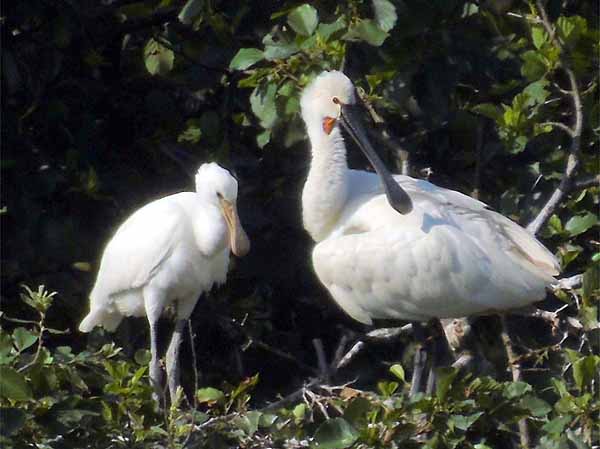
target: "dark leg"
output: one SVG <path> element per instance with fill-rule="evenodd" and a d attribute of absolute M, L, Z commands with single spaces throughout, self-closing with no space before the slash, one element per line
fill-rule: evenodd
<path fill-rule="evenodd" d="M 177 390 L 180 384 L 180 375 L 179 350 L 183 337 L 183 330 L 187 320 L 180 319 L 176 321 L 175 327 L 169 347 L 166 356 L 166 363 L 167 377 L 171 401 L 172 403 L 175 399 Z"/>
<path fill-rule="evenodd" d="M 409 397 L 413 397 L 421 389 L 423 374 L 427 360 L 427 355 L 425 347 L 425 333 L 422 323 L 414 322 L 412 323 L 414 336 L 416 341 L 416 346 L 414 358 L 414 365 Z"/>

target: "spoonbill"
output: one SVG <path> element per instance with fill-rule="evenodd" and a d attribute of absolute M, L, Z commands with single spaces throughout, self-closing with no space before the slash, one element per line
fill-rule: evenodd
<path fill-rule="evenodd" d="M 180 382 L 179 352 L 184 324 L 191 314 L 200 295 L 226 280 L 230 251 L 238 257 L 244 256 L 250 249 L 249 240 L 240 222 L 237 211 L 238 183 L 230 173 L 215 163 L 207 163 L 200 166 L 195 177 L 197 192 L 183 192 L 167 196 L 147 204 L 132 214 L 118 229 L 105 248 L 94 288 L 90 295 L 90 311 L 78 327 L 81 332 L 89 332 L 96 326 L 102 326 L 109 331 L 114 331 L 125 316 L 146 316 L 150 326 L 151 348 L 150 379 L 160 398 L 162 377 L 157 348 L 157 326 L 159 318 L 166 307 L 173 304 L 176 312 L 176 324 L 166 356 L 166 365 L 170 397 L 173 401 Z"/>
<path fill-rule="evenodd" d="M 304 89 L 301 99 L 301 111 L 311 145 L 312 159 L 302 195 L 303 226 L 316 243 L 312 255 L 314 269 L 319 279 L 340 307 L 350 316 L 361 323 L 371 324 L 373 319 L 396 319 L 421 322 L 436 318 L 450 318 L 497 312 L 528 305 L 544 298 L 546 289 L 560 270 L 555 256 L 522 227 L 500 214 L 488 209 L 486 204 L 458 192 L 439 187 L 429 182 L 401 175 L 391 175 L 372 148 L 357 117 L 355 88 L 349 78 L 337 70 L 322 73 Z M 349 169 L 340 124 L 355 141 L 370 161 L 378 174 Z"/>

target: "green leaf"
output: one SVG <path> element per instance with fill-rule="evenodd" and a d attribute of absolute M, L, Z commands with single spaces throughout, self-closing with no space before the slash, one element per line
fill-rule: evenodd
<path fill-rule="evenodd" d="M 389 34 L 380 29 L 374 21 L 369 19 L 361 20 L 356 24 L 351 27 L 344 37 L 347 40 L 362 40 L 373 46 L 381 46 Z"/>
<path fill-rule="evenodd" d="M 511 382 L 506 385 L 503 392 L 503 396 L 508 399 L 514 399 L 522 396 L 532 391 L 532 387 L 528 383 L 520 381 Z"/>
<path fill-rule="evenodd" d="M 255 410 L 249 412 L 245 415 L 236 417 L 234 420 L 234 424 L 239 428 L 244 431 L 245 435 L 252 436 L 258 430 L 259 422 L 262 415 L 262 412 Z"/>
<path fill-rule="evenodd" d="M 498 106 L 494 104 L 490 103 L 483 103 L 475 106 L 470 109 L 476 113 L 492 119 L 499 125 L 504 124 L 503 115 L 502 109 Z"/>
<path fill-rule="evenodd" d="M 397 15 L 395 6 L 391 2 L 387 0 L 372 0 L 375 15 L 375 19 L 379 28 L 385 32 L 390 31 L 395 25 L 397 21 Z"/>
<path fill-rule="evenodd" d="M 32 398 L 31 390 L 24 377 L 14 369 L 6 366 L 0 366 L 0 397 L 2 397 L 18 401 L 26 401 Z"/>
<path fill-rule="evenodd" d="M 266 129 L 272 128 L 277 120 L 277 113 L 275 99 L 277 88 L 276 83 L 271 83 L 266 86 L 266 88 L 260 87 L 255 88 L 250 97 L 251 108 L 254 114 L 259 118 L 261 126 Z"/>
<path fill-rule="evenodd" d="M 448 420 L 457 428 L 466 432 L 472 424 L 476 422 L 483 413 L 484 412 L 478 412 L 473 414 L 464 416 L 465 415 L 451 415 Z"/>
<path fill-rule="evenodd" d="M 545 401 L 535 396 L 531 395 L 526 395 L 528 396 L 523 397 L 521 401 L 522 406 L 530 411 L 532 416 L 539 417 L 543 417 L 552 411 L 552 407 Z"/>
<path fill-rule="evenodd" d="M 532 38 L 534 45 L 538 50 L 542 48 L 544 44 L 548 41 L 548 35 L 542 26 L 538 25 L 533 25 L 531 32 Z"/>
<path fill-rule="evenodd" d="M 541 79 L 528 85 L 523 91 L 531 101 L 527 101 L 528 105 L 532 105 L 529 103 L 539 104 L 543 104 L 546 100 L 550 94 L 550 93 L 546 88 L 549 84 L 548 80 L 544 79 Z"/>
<path fill-rule="evenodd" d="M 570 218 L 565 225 L 565 229 L 571 236 L 575 236 L 580 234 L 586 231 L 590 228 L 598 223 L 598 216 L 590 212 L 585 213 L 587 214 L 581 215 L 577 215 Z"/>
<path fill-rule="evenodd" d="M 144 48 L 144 60 L 146 68 L 151 75 L 167 75 L 172 70 L 174 62 L 174 52 L 157 41 L 153 39 L 150 39 Z"/>
<path fill-rule="evenodd" d="M 359 438 L 359 432 L 344 419 L 342 418 L 334 418 L 326 421 L 318 428 L 314 436 L 314 448 L 325 449 L 342 449 L 350 446 Z"/>
<path fill-rule="evenodd" d="M 548 227 L 551 236 L 554 235 L 559 234 L 563 232 L 563 227 L 560 218 L 555 214 L 553 214 L 548 221 Z"/>
<path fill-rule="evenodd" d="M 197 400 L 201 403 L 206 402 L 211 403 L 218 402 L 222 401 L 225 397 L 224 393 L 217 389 L 210 387 L 206 387 L 208 388 L 203 388 L 198 390 L 196 394 Z"/>
<path fill-rule="evenodd" d="M 329 23 L 320 23 L 317 29 L 317 32 L 326 43 L 330 38 L 340 31 L 346 28 L 347 25 L 344 16 L 339 16 L 335 22 Z"/>
<path fill-rule="evenodd" d="M 264 413 L 266 414 L 261 414 L 259 421 L 259 426 L 262 428 L 267 428 L 273 425 L 278 418 L 278 416 L 274 414 L 268 414 Z"/>
<path fill-rule="evenodd" d="M 188 0 L 181 10 L 178 16 L 179 21 L 186 25 L 190 25 L 202 10 L 202 8 L 205 2 L 204 0 Z"/>
<path fill-rule="evenodd" d="M 318 24 L 318 14 L 316 9 L 312 6 L 308 4 L 303 4 L 288 14 L 288 23 L 293 30 L 298 34 L 305 36 L 309 36 L 313 34 Z"/>
<path fill-rule="evenodd" d="M 264 52 L 264 58 L 270 61 L 278 59 L 284 59 L 296 53 L 300 50 L 296 43 L 290 43 L 280 42 L 282 43 L 266 45 Z"/>
<path fill-rule="evenodd" d="M 13 337 L 14 343 L 17 348 L 19 352 L 21 352 L 26 349 L 33 345 L 38 339 L 37 335 L 22 327 L 18 327 L 13 332 Z"/>
<path fill-rule="evenodd" d="M 352 401 L 345 410 L 343 416 L 349 423 L 358 428 L 359 428 L 366 424 L 367 420 L 367 413 L 372 409 L 372 405 L 370 401 L 363 397 L 358 397 L 352 400 Z"/>
<path fill-rule="evenodd" d="M 537 80 L 541 78 L 545 75 L 546 71 L 546 65 L 543 58 L 540 54 L 532 50 L 524 52 L 521 56 L 524 62 L 521 68 L 521 72 L 524 77 L 531 81 Z"/>
<path fill-rule="evenodd" d="M 7 437 L 12 435 L 18 432 L 22 428 L 26 421 L 26 415 L 24 411 L 16 408 L 6 408 L 2 407 L 4 408 L 0 408 L 1 425 L 0 426 L 0 435 Z"/>
<path fill-rule="evenodd" d="M 405 383 L 405 372 L 403 368 L 400 364 L 395 364 L 390 367 L 389 371 L 393 374 L 400 380 Z"/>
<path fill-rule="evenodd" d="M 256 140 L 258 147 L 262 149 L 263 148 L 270 142 L 271 136 L 271 131 L 269 130 L 264 130 L 264 131 L 260 133 L 256 136 Z"/>
<path fill-rule="evenodd" d="M 573 368 L 573 376 L 576 384 L 579 390 L 583 390 L 584 387 L 591 386 L 592 381 L 597 372 L 596 368 L 600 362 L 600 356 L 590 355 L 582 358 L 573 363 L 572 370 Z"/>
<path fill-rule="evenodd" d="M 556 23 L 559 34 L 566 44 L 570 46 L 576 43 L 579 38 L 587 33 L 588 28 L 586 19 L 580 16 L 574 15 L 569 17 L 563 16 L 559 17 Z"/>
<path fill-rule="evenodd" d="M 559 435 L 563 433 L 564 428 L 568 425 L 572 418 L 571 416 L 561 416 L 556 418 L 555 418 L 545 424 L 542 428 L 542 430 L 548 433 L 553 434 Z"/>
<path fill-rule="evenodd" d="M 300 420 L 304 419 L 305 415 L 306 415 L 307 407 L 305 403 L 301 403 L 297 405 L 296 405 L 293 410 L 292 412 L 296 420 Z"/>
<path fill-rule="evenodd" d="M 436 388 L 436 397 L 440 402 L 444 402 L 446 398 L 452 384 L 454 380 L 458 373 L 458 369 L 450 367 L 441 367 L 436 370 L 437 377 Z"/>
<path fill-rule="evenodd" d="M 149 350 L 145 349 L 140 349 L 135 352 L 134 357 L 135 362 L 139 364 L 140 365 L 148 365 L 151 359 L 151 354 Z"/>
<path fill-rule="evenodd" d="M 230 63 L 229 68 L 233 70 L 244 70 L 250 67 L 264 58 L 265 56 L 261 50 L 254 48 L 241 48 L 236 54 L 233 58 Z"/>

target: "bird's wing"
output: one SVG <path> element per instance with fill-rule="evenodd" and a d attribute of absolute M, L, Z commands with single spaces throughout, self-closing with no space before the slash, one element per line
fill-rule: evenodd
<path fill-rule="evenodd" d="M 400 185 L 406 186 L 409 194 L 413 193 L 417 201 L 422 197 L 426 197 L 430 200 L 435 200 L 438 212 L 482 245 L 484 250 L 490 245 L 496 244 L 509 254 L 515 261 L 543 274 L 549 279 L 559 273 L 560 269 L 558 261 L 554 255 L 531 234 L 522 227 L 504 216 L 492 210 L 484 203 L 459 192 L 438 187 L 426 181 L 403 177 L 399 181 Z"/>
<path fill-rule="evenodd" d="M 109 297 L 120 292 L 141 287 L 150 280 L 165 259 L 169 257 L 186 225 L 185 214 L 175 202 L 168 201 L 168 197 L 149 204 L 138 210 L 123 223 L 106 246 L 101 262 L 95 286 L 90 296 L 92 303 L 92 308 L 99 306 L 103 302 L 109 302 Z"/>
<path fill-rule="evenodd" d="M 402 175 L 395 175 L 395 179 L 407 192 L 413 201 L 416 214 L 432 216 L 455 225 L 481 244 L 485 251 L 491 244 L 501 247 L 519 263 L 539 272 L 549 279 L 560 272 L 560 267 L 558 261 L 554 255 L 532 235 L 519 225 L 500 214 L 489 209 L 485 203 L 456 191 L 439 187 L 427 181 L 417 179 Z M 361 182 L 353 182 L 356 196 L 365 195 L 370 196 L 383 195 L 383 189 L 376 175 L 363 172 L 354 172 L 353 177 L 360 178 Z"/>

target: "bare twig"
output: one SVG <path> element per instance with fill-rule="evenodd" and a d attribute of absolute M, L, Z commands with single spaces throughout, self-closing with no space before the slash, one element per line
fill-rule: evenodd
<path fill-rule="evenodd" d="M 506 316 L 501 313 L 500 318 L 502 326 L 501 338 L 505 347 L 509 366 L 511 370 L 513 381 L 516 382 L 521 380 L 521 368 L 511 342 Z M 524 418 L 518 421 L 521 448 L 528 449 L 530 444 L 530 440 L 529 431 L 526 419 Z"/>
<path fill-rule="evenodd" d="M 316 352 L 319 369 L 320 376 L 328 381 L 330 372 L 325 353 L 322 340 L 317 338 L 312 340 L 313 347 L 314 347 Z"/>
<path fill-rule="evenodd" d="M 554 290 L 564 289 L 565 290 L 572 290 L 581 286 L 583 281 L 583 274 L 579 274 L 566 278 L 559 279 L 556 283 L 552 284 L 551 288 Z"/>
<path fill-rule="evenodd" d="M 575 180 L 573 184 L 573 188 L 577 190 L 581 190 L 592 187 L 600 187 L 600 175 L 594 175 L 592 176 L 585 177 L 581 179 Z"/>
<path fill-rule="evenodd" d="M 548 121 L 549 122 L 544 122 L 539 125 L 544 126 L 550 126 L 558 128 L 562 130 L 566 133 L 572 138 L 574 137 L 574 131 L 569 126 L 564 124 L 565 123 Z"/>
<path fill-rule="evenodd" d="M 527 230 L 533 234 L 537 234 L 559 205 L 570 188 L 579 164 L 579 156 L 580 146 L 583 124 L 583 112 L 580 92 L 575 74 L 570 65 L 568 59 L 564 56 L 566 50 L 560 39 L 557 35 L 554 28 L 550 22 L 542 0 L 536 0 L 536 5 L 542 21 L 542 24 L 554 45 L 561 50 L 561 65 L 568 78 L 570 89 L 564 94 L 570 96 L 573 104 L 574 116 L 572 128 L 568 128 L 572 131 L 571 138 L 571 143 L 566 167 L 559 185 L 534 220 L 527 226 Z"/>
<path fill-rule="evenodd" d="M 366 346 L 366 342 L 379 342 L 392 340 L 404 335 L 410 335 L 413 331 L 413 327 L 410 323 L 401 327 L 391 328 L 384 328 L 376 329 L 365 334 L 363 338 L 357 341 L 346 354 L 341 357 L 335 359 L 333 365 L 335 371 L 336 371 L 348 365 Z"/>
<path fill-rule="evenodd" d="M 339 361 L 335 366 L 335 369 L 338 370 L 348 365 L 355 356 L 363 350 L 366 345 L 364 341 L 358 340 L 352 347 Z"/>

